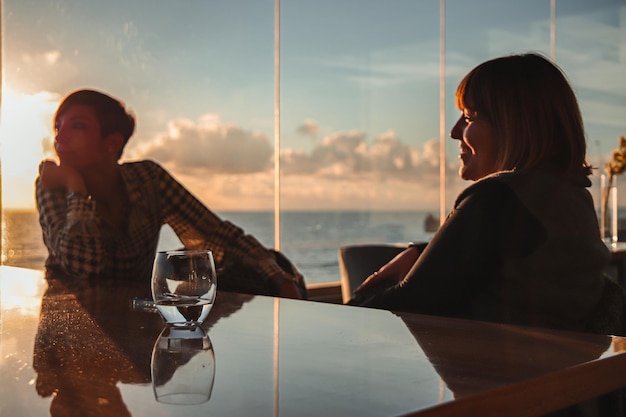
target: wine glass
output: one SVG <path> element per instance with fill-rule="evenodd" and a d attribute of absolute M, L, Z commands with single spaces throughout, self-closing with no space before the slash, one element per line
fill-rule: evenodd
<path fill-rule="evenodd" d="M 152 277 L 152 295 L 156 306 L 159 312 L 168 325 L 183 327 L 194 327 L 202 323 L 209 313 L 215 300 L 217 289 L 217 281 L 215 265 L 211 251 L 207 250 L 177 250 L 158 252 L 155 258 Z"/>

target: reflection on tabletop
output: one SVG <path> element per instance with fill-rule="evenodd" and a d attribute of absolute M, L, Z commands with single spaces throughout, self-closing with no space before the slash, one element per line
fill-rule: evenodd
<path fill-rule="evenodd" d="M 151 363 L 153 390 L 156 400 L 161 403 L 177 405 L 192 405 L 204 403 L 210 399 L 215 376 L 215 359 L 213 347 L 210 337 L 203 327 L 197 326 L 168 326 L 164 328 L 154 346 Z"/>
<path fill-rule="evenodd" d="M 626 386 L 626 359 L 622 338 L 510 326 L 323 303 L 219 292 L 215 306 L 202 326 L 210 332 L 200 352 L 187 352 L 172 360 L 155 356 L 160 345 L 175 349 L 187 342 L 176 337 L 158 339 L 166 325 L 153 307 L 131 302 L 135 297 L 148 297 L 151 286 L 104 280 L 86 285 L 49 274 L 45 283 L 43 272 L 2 266 L 0 270 L 0 351 L 0 416 L 143 416 L 160 417 L 208 415 L 224 416 L 265 415 L 309 417 L 332 415 L 358 415 L 364 417 L 472 415 L 499 417 L 515 411 L 522 415 L 542 415 Z M 182 392 L 171 386 L 195 362 L 210 371 L 200 373 L 198 393 L 209 399 L 197 405 L 173 405 L 157 400 L 162 392 Z M 189 342 L 190 351 L 200 346 L 198 340 Z M 215 351 L 203 348 L 215 344 Z"/>
<path fill-rule="evenodd" d="M 50 407 L 51 416 L 131 416 L 117 386 L 117 382 L 146 384 L 151 382 L 151 355 L 159 335 L 165 326 L 163 320 L 156 312 L 143 308 L 132 308 L 132 299 L 149 297 L 149 288 L 144 284 L 139 285 L 126 281 L 104 280 L 88 283 L 69 280 L 64 277 L 49 271 L 46 276 L 49 286 L 42 299 L 40 319 L 34 346 L 33 367 L 37 374 L 36 381 L 36 392 L 43 397 L 53 396 Z M 221 318 L 227 316 L 241 308 L 242 304 L 252 298 L 239 295 L 231 297 L 226 293 L 219 300 L 203 326 L 206 331 Z"/>
<path fill-rule="evenodd" d="M 553 370 L 561 369 L 597 359 L 611 347 L 612 338 L 608 336 L 589 335 L 588 344 L 574 344 L 566 332 L 544 333 L 537 329 L 519 327 L 513 328 L 496 323 L 458 321 L 456 327 L 451 320 L 445 328 L 437 324 L 443 319 L 436 317 L 405 316 L 401 318 L 434 367 L 457 399 L 478 393 L 477 387 L 482 391 L 507 385 L 522 380 L 539 376 Z M 452 330 L 464 345 L 451 345 L 449 335 Z M 478 361 L 478 352 L 493 351 L 487 360 Z M 493 344 L 499 346 L 497 350 L 492 349 Z"/>

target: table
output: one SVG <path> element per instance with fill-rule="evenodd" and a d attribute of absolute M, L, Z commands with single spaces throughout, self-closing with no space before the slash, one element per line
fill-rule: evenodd
<path fill-rule="evenodd" d="M 449 415 L 514 416 L 540 415 L 626 386 L 626 340 L 618 337 L 562 332 L 420 315 L 402 314 L 358 307 L 221 292 L 205 325 L 214 349 L 214 381 L 209 401 L 196 405 L 169 405 L 156 402 L 151 379 L 151 354 L 164 324 L 152 309 L 131 309 L 130 298 L 148 295 L 146 285 L 103 281 L 90 285 L 72 284 L 51 273 L 47 284 L 44 272 L 3 266 L 0 271 L 0 416 L 67 416 L 70 410 L 82 410 L 78 415 L 109 416 L 429 416 Z"/>

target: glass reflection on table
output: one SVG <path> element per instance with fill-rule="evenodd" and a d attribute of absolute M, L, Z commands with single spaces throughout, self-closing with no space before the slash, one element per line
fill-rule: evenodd
<path fill-rule="evenodd" d="M 153 349 L 151 365 L 153 390 L 157 401 L 168 404 L 181 405 L 191 405 L 204 403 L 210 399 L 215 375 L 215 358 L 213 346 L 209 336 L 205 329 L 198 325 L 182 329 L 175 326 L 168 326 L 163 329 L 158 338 Z"/>
<path fill-rule="evenodd" d="M 42 298 L 40 318 L 34 345 L 33 367 L 36 372 L 35 389 L 42 398 L 51 397 L 50 414 L 54 417 L 81 415 L 108 416 L 131 416 L 117 384 L 154 384 L 156 395 L 175 386 L 180 387 L 181 377 L 190 378 L 189 368 L 199 366 L 204 372 L 191 373 L 198 377 L 194 385 L 205 394 L 205 401 L 209 399 L 215 377 L 215 356 L 212 342 L 208 335 L 208 329 L 222 317 L 230 315 L 253 296 L 233 297 L 234 302 L 222 302 L 209 316 L 202 327 L 197 328 L 201 338 L 193 340 L 198 334 L 191 332 L 185 336 L 170 333 L 156 310 L 136 304 L 136 299 L 148 299 L 150 289 L 148 284 L 113 280 L 100 280 L 96 282 L 76 281 L 50 271 L 46 276 L 48 287 Z M 164 340 L 169 347 L 177 345 L 183 349 L 174 359 L 159 349 Z"/>

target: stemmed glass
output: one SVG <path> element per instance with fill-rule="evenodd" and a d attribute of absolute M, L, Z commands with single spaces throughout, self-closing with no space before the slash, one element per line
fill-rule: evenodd
<path fill-rule="evenodd" d="M 151 283 L 154 302 L 160 314 L 168 325 L 192 329 L 202 323 L 208 315 L 213 305 L 217 290 L 217 279 L 215 265 L 211 251 L 207 250 L 188 251 L 184 250 L 158 252 L 155 258 Z"/>

